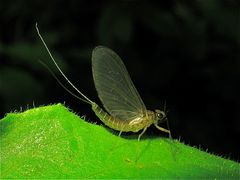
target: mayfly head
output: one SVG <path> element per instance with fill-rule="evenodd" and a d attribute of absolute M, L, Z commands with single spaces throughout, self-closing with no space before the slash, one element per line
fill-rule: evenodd
<path fill-rule="evenodd" d="M 167 130 L 169 129 L 169 125 L 166 113 L 164 112 L 166 111 L 155 110 L 155 118 L 156 116 L 154 123 L 155 127 L 160 130 L 169 134 L 169 138 L 171 138 L 171 134 L 170 130 Z M 163 127 L 158 126 L 158 123 L 161 123 L 165 121 L 167 121 L 167 122 L 168 129 L 162 128 Z"/>
<path fill-rule="evenodd" d="M 157 109 L 155 111 L 156 119 L 155 117 L 155 122 L 154 123 L 156 124 L 164 122 L 166 120 L 166 116 L 165 112 Z"/>

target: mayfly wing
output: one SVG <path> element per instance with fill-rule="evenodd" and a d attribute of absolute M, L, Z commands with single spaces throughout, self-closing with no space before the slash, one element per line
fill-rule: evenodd
<path fill-rule="evenodd" d="M 116 118 L 123 120 L 127 120 L 134 119 L 138 117 L 141 117 L 145 115 L 147 110 L 140 96 L 131 80 L 126 68 L 121 59 L 117 54 L 110 49 L 102 46 L 98 46 L 93 50 L 92 57 L 92 68 L 94 81 L 97 92 L 100 99 L 104 107 L 108 112 L 111 115 Z"/>

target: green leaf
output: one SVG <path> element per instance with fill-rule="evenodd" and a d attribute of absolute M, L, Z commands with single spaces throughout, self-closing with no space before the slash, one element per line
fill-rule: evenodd
<path fill-rule="evenodd" d="M 118 137 L 103 127 L 89 123 L 81 119 L 61 104 L 48 106 L 31 109 L 21 113 L 9 113 L 0 122 L 0 140 L 1 150 L 0 152 L 1 164 L 0 178 L 136 178 L 212 178 L 238 178 L 240 165 L 236 162 L 213 155 L 185 145 L 176 140 L 158 137 L 156 138 L 146 137 L 138 142 L 134 137 Z"/>

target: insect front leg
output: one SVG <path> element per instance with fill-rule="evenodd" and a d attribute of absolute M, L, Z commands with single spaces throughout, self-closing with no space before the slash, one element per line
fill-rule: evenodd
<path fill-rule="evenodd" d="M 155 127 L 161 131 L 165 132 L 169 134 L 169 138 L 171 138 L 171 134 L 170 130 L 168 130 L 159 126 L 156 124 L 155 123 Z"/>

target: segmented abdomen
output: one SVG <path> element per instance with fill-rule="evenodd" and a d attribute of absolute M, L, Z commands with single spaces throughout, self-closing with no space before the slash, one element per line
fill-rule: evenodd
<path fill-rule="evenodd" d="M 150 118 L 143 117 L 132 120 L 122 120 L 115 118 L 111 116 L 95 103 L 92 104 L 92 109 L 102 122 L 109 127 L 116 130 L 124 132 L 130 132 L 128 131 L 136 132 L 146 127 L 149 127 L 153 122 L 154 121 Z"/>

